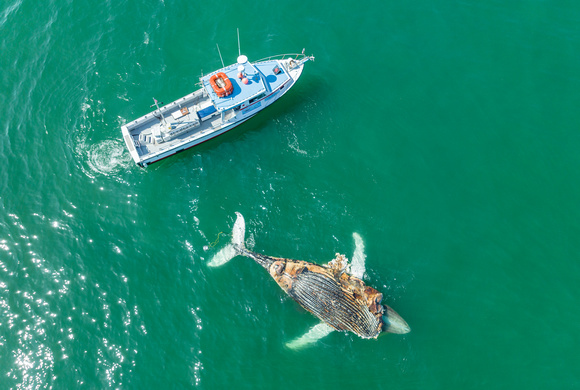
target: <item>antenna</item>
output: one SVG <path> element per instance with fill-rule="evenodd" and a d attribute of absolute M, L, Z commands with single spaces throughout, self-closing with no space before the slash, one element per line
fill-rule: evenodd
<path fill-rule="evenodd" d="M 241 54 L 240 43 L 239 32 L 239 28 L 237 28 L 238 45 L 239 53 L 239 57 Z"/>
<path fill-rule="evenodd" d="M 220 48 L 219 50 L 219 46 L 216 42 L 216 44 L 220 58 L 222 63 L 222 67 L 225 67 L 222 56 L 221 55 Z"/>

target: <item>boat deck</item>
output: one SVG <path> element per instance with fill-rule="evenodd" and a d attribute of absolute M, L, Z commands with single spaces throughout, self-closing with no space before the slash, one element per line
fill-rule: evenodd
<path fill-rule="evenodd" d="M 212 103 L 203 90 L 199 90 L 165 106 L 161 110 L 166 122 L 171 126 L 174 133 L 173 137 L 161 143 L 153 142 L 156 130 L 164 126 L 162 119 L 158 111 L 150 113 L 126 125 L 128 130 L 134 141 L 137 153 L 141 156 L 170 149 L 188 139 L 204 136 L 222 123 L 222 118 L 216 111 Z"/>
<path fill-rule="evenodd" d="M 284 67 L 280 66 L 277 61 L 272 60 L 252 65 L 249 63 L 244 64 L 244 72 L 248 80 L 248 84 L 243 84 L 241 79 L 238 76 L 238 68 L 239 64 L 234 64 L 202 77 L 201 81 L 205 90 L 206 90 L 219 113 L 237 106 L 250 99 L 258 96 L 263 93 L 274 90 L 290 78 L 289 77 Z M 218 97 L 212 88 L 209 81 L 210 77 L 219 72 L 225 73 L 232 83 L 233 91 L 231 95 L 222 98 Z M 280 73 L 274 74 L 274 67 L 280 68 Z"/>

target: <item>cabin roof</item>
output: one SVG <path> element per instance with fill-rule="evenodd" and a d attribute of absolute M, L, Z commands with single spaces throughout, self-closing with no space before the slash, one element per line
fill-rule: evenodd
<path fill-rule="evenodd" d="M 289 78 L 284 69 L 275 60 L 271 60 L 252 65 L 247 61 L 244 65 L 244 72 L 249 81 L 248 84 L 243 84 L 241 79 L 238 76 L 238 69 L 239 63 L 233 64 L 204 76 L 200 78 L 203 87 L 209 95 L 217 110 L 221 112 L 228 110 L 239 105 L 248 100 L 268 91 L 274 90 Z M 219 72 L 225 73 L 232 83 L 233 91 L 229 96 L 219 98 L 211 86 L 209 81 L 210 77 Z M 274 67 L 279 67 L 281 71 L 278 75 L 274 73 Z"/>

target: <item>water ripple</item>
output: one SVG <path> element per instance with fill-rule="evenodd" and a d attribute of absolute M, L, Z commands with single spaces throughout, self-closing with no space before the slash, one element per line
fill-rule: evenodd
<path fill-rule="evenodd" d="M 122 169 L 126 169 L 130 162 L 129 155 L 126 153 L 124 145 L 121 140 L 107 140 L 92 146 L 87 150 L 89 167 L 95 172 L 99 173 L 106 176 L 113 175 L 120 172 Z"/>

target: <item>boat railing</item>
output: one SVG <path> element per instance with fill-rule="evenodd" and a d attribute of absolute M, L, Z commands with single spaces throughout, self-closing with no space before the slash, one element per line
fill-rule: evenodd
<path fill-rule="evenodd" d="M 280 54 L 267 57 L 254 62 L 261 62 L 273 60 L 283 60 L 289 58 L 293 58 L 293 59 L 298 61 L 307 58 L 311 60 L 315 59 L 314 58 L 313 56 L 308 56 L 303 53 L 289 53 L 285 54 Z"/>

